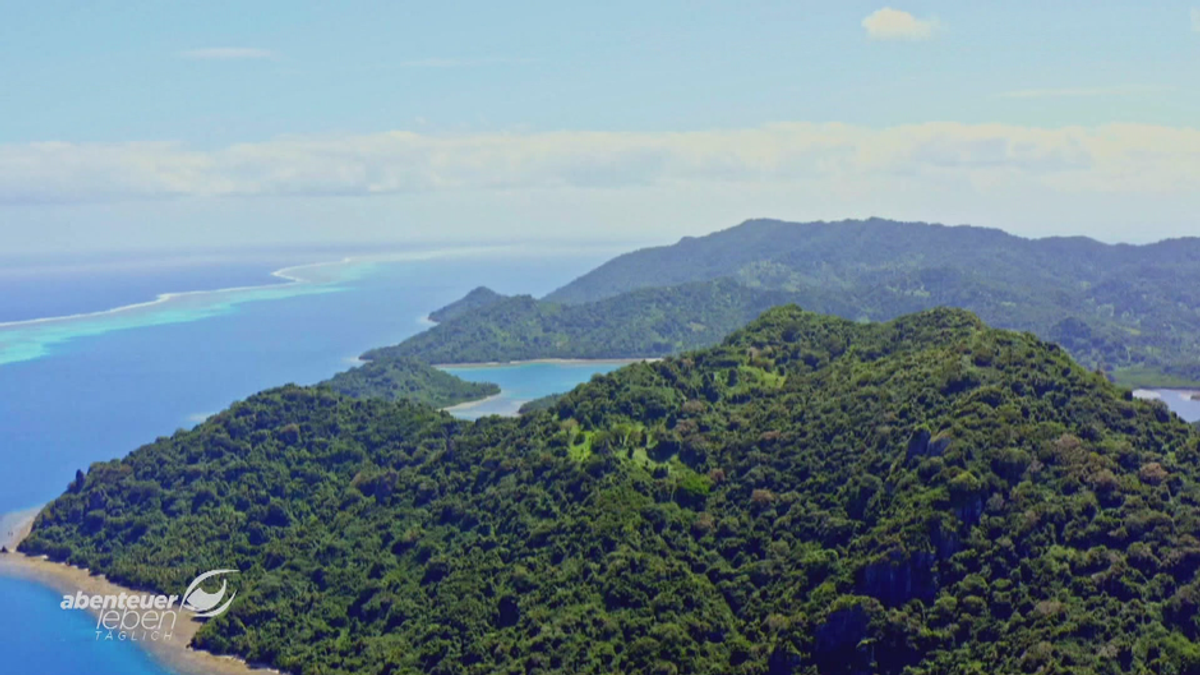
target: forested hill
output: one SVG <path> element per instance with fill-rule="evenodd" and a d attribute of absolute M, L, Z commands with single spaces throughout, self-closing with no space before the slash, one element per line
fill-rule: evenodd
<path fill-rule="evenodd" d="M 729 279 L 671 287 L 646 289 L 594 303 L 570 306 L 538 301 L 527 295 L 510 297 L 452 317 L 398 345 L 367 351 L 363 359 L 415 358 L 428 363 L 441 364 L 551 358 L 633 358 L 664 355 L 715 344 L 732 331 L 745 325 L 761 312 L 790 298 L 790 294 L 748 288 Z"/>
<path fill-rule="evenodd" d="M 441 322 L 490 305 L 503 300 L 507 297 L 486 287 L 481 286 L 472 290 L 464 297 L 429 314 L 429 319 L 436 322 Z"/>
<path fill-rule="evenodd" d="M 406 358 L 388 358 L 375 360 L 336 375 L 322 384 L 337 392 L 356 398 L 382 398 L 388 400 L 407 399 L 440 408 L 485 398 L 500 393 L 499 386 L 492 383 L 467 381 L 417 360 Z"/>
<path fill-rule="evenodd" d="M 1107 245 L 1085 238 L 1023 239 L 998 230 L 873 220 L 802 224 L 758 219 L 700 238 L 685 238 L 675 245 L 641 250 L 617 257 L 544 298 L 552 303 L 581 304 L 613 298 L 633 290 L 731 278 L 749 287 L 795 293 L 801 306 L 854 319 L 882 320 L 941 305 L 969 308 L 994 326 L 1030 331 L 1067 347 L 1083 364 L 1111 372 L 1128 384 L 1178 385 L 1200 381 L 1200 238 L 1176 239 L 1145 246 Z"/>
<path fill-rule="evenodd" d="M 124 460 L 97 464 L 42 513 L 22 550 L 65 560 L 139 587 L 175 593 L 200 571 L 226 567 L 241 569 L 231 610 L 202 627 L 197 645 L 267 663 L 293 673 L 512 673 L 741 674 L 1194 673 L 1200 658 L 1200 437 L 1159 404 L 1138 401 L 1032 335 L 989 329 L 967 311 L 937 310 L 866 326 L 784 307 L 772 310 L 720 346 L 599 376 L 545 410 L 522 417 L 463 422 L 414 403 L 347 399 L 324 389 L 285 387 L 255 396 L 195 427 L 138 449 Z"/>
<path fill-rule="evenodd" d="M 989 228 L 904 222 L 875 218 L 864 220 L 800 223 L 758 218 L 703 237 L 686 237 L 674 245 L 643 249 L 616 257 L 547 296 L 545 300 L 570 304 L 592 301 L 639 288 L 662 286 L 733 276 L 770 286 L 786 287 L 813 284 L 829 286 L 850 285 L 912 270 L 946 268 L 969 270 L 1015 287 L 1050 288 L 1084 282 L 1091 286 L 1115 277 L 1144 277 L 1158 266 L 1195 275 L 1200 266 L 1200 238 L 1175 239 L 1143 246 L 1105 244 L 1084 237 L 1027 239 Z"/>

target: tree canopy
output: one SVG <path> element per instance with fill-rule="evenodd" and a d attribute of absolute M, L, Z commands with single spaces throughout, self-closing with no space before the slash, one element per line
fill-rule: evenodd
<path fill-rule="evenodd" d="M 411 358 L 383 358 L 366 362 L 362 365 L 338 374 L 322 384 L 337 392 L 358 398 L 383 398 L 389 400 L 408 399 L 440 408 L 480 399 L 500 393 L 499 385 L 491 383 L 470 382 Z"/>
<path fill-rule="evenodd" d="M 499 673 L 756 674 L 1194 673 L 1200 660 L 1200 436 L 1159 403 L 1139 401 L 1032 334 L 990 329 L 968 311 L 939 309 L 865 325 L 781 306 L 714 347 L 597 376 L 539 412 L 467 423 L 411 401 L 355 400 L 323 388 L 282 387 L 251 397 L 194 428 L 144 446 L 122 460 L 96 464 L 43 512 L 21 550 L 80 565 L 134 587 L 175 592 L 199 571 L 229 566 L 241 570 L 236 603 L 201 629 L 195 644 L 297 673 Z"/>
<path fill-rule="evenodd" d="M 808 309 L 852 319 L 883 320 L 938 306 L 965 307 L 993 326 L 1030 331 L 1067 348 L 1082 364 L 1104 370 L 1126 385 L 1180 386 L 1200 383 L 1200 251 L 1200 238 L 1173 239 L 1143 246 L 1107 245 L 1084 237 L 1025 239 L 993 229 L 908 223 L 876 219 L 798 224 L 774 220 L 754 220 L 701 238 L 687 237 L 674 245 L 645 249 L 619 256 L 545 297 L 550 303 L 587 304 L 638 290 L 731 278 L 750 288 L 788 292 L 785 302 L 795 302 Z"/>

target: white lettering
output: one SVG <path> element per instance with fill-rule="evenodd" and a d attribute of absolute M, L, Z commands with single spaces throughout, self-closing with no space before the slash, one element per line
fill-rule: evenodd
<path fill-rule="evenodd" d="M 102 626 L 107 630 L 111 631 L 117 629 L 120 625 L 121 617 L 119 613 L 115 611 L 105 611 L 100 614 L 98 620 L 98 627 Z"/>

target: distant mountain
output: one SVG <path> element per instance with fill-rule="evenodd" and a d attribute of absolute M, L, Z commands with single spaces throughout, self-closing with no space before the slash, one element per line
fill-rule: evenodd
<path fill-rule="evenodd" d="M 469 312 L 483 308 L 508 298 L 486 287 L 481 286 L 472 290 L 464 297 L 429 314 L 428 318 L 435 322 L 442 322 Z"/>
<path fill-rule="evenodd" d="M 257 394 L 195 427 L 143 446 L 122 460 L 95 464 L 42 512 L 20 550 L 73 564 L 149 593 L 176 593 L 199 573 L 219 566 L 238 570 L 235 602 L 199 630 L 193 645 L 294 673 L 741 675 L 1191 674 L 1200 660 L 1200 437 L 1159 403 L 1140 402 L 1033 335 L 990 329 L 965 310 L 934 310 L 879 324 L 861 324 L 784 307 L 773 309 L 716 347 L 621 369 L 580 386 L 539 413 L 465 423 L 410 401 L 352 400 L 323 388 L 286 387 Z"/>
<path fill-rule="evenodd" d="M 356 398 L 376 398 L 393 401 L 404 399 L 426 404 L 436 408 L 440 408 L 480 399 L 500 393 L 500 387 L 491 383 L 469 382 L 419 361 L 405 358 L 387 358 L 375 360 L 336 375 L 322 384 L 337 392 Z"/>
<path fill-rule="evenodd" d="M 368 360 L 410 358 L 434 364 L 501 361 L 547 358 L 631 358 L 666 355 L 715 343 L 765 310 L 794 298 L 794 294 L 750 288 L 728 278 L 667 288 L 648 288 L 583 305 L 564 305 L 539 301 L 527 295 L 510 297 L 452 317 L 398 345 L 369 351 L 361 357 Z"/>
<path fill-rule="evenodd" d="M 645 249 L 619 256 L 545 297 L 548 302 L 576 305 L 612 299 L 636 289 L 656 288 L 728 278 L 750 288 L 786 292 L 806 308 L 855 319 L 882 320 L 936 306 L 959 306 L 973 311 L 994 326 L 1030 331 L 1066 346 L 1083 364 L 1108 371 L 1127 383 L 1178 385 L 1200 381 L 1200 238 L 1175 239 L 1144 246 L 1108 245 L 1084 238 L 1023 239 L 998 230 L 874 220 L 803 224 L 757 219 L 701 238 L 685 238 L 675 245 Z"/>

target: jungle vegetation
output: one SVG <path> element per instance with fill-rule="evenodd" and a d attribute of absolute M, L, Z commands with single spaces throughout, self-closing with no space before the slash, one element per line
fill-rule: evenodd
<path fill-rule="evenodd" d="M 779 674 L 1196 673 L 1200 660 L 1200 436 L 1159 403 L 1140 401 L 1032 334 L 991 329 L 966 310 L 937 309 L 869 325 L 784 307 L 773 309 L 717 346 L 600 375 L 538 413 L 466 422 L 409 400 L 352 399 L 325 388 L 283 387 L 252 396 L 194 428 L 140 447 L 123 460 L 93 464 L 41 513 L 21 550 L 92 569 L 136 588 L 178 593 L 200 570 L 237 567 L 237 601 L 198 633 L 195 645 L 301 674 Z"/>
<path fill-rule="evenodd" d="M 703 237 L 686 237 L 675 245 L 644 249 L 615 258 L 545 297 L 540 305 L 527 298 L 495 313 L 466 311 L 456 315 L 463 322 L 413 339 L 403 351 L 420 357 L 433 350 L 439 360 L 505 360 L 531 346 L 568 357 L 659 356 L 713 344 L 769 306 L 786 303 L 855 320 L 879 321 L 943 305 L 971 309 L 992 326 L 1033 332 L 1068 349 L 1076 359 L 1127 386 L 1197 386 L 1200 379 L 1200 238 L 1174 239 L 1144 246 L 1108 245 L 1082 237 L 1025 239 L 992 229 L 873 220 L 802 224 L 758 219 Z"/>
<path fill-rule="evenodd" d="M 387 358 L 367 362 L 350 370 L 338 374 L 322 384 L 337 392 L 356 398 L 381 398 L 389 400 L 408 399 L 439 408 L 482 399 L 500 392 L 500 387 L 492 383 L 470 382 L 419 361 L 407 358 Z"/>
<path fill-rule="evenodd" d="M 542 358 L 632 358 L 667 355 L 714 344 L 767 309 L 785 301 L 791 296 L 784 292 L 767 292 L 749 288 L 728 278 L 709 282 L 696 282 L 668 288 L 647 288 L 589 304 L 568 305 L 539 301 L 528 295 L 510 297 L 449 318 L 395 346 L 371 350 L 361 356 L 368 360 L 404 357 L 437 364 L 523 360 Z"/>
<path fill-rule="evenodd" d="M 518 410 L 518 415 L 523 415 L 548 409 L 555 407 L 558 403 L 565 395 L 564 393 L 556 393 L 537 398 L 526 402 L 521 405 Z"/>
<path fill-rule="evenodd" d="M 442 322 L 501 301 L 507 297 L 496 292 L 486 287 L 481 286 L 472 290 L 464 297 L 429 314 L 428 318 L 435 322 Z"/>

